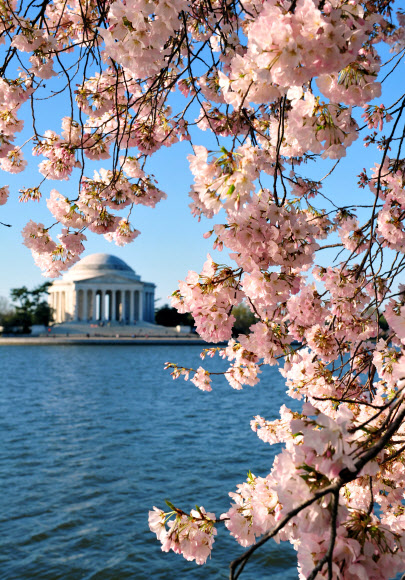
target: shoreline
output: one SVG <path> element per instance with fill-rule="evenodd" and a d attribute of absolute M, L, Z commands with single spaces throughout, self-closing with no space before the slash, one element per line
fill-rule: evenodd
<path fill-rule="evenodd" d="M 57 336 L 53 336 L 31 337 L 27 336 L 21 337 L 0 337 L 0 346 L 17 346 L 34 345 L 38 346 L 75 345 L 197 345 L 201 346 L 208 345 L 205 341 L 199 338 L 192 337 L 146 336 L 148 335 L 131 337 L 119 336 L 121 337 L 103 336 L 93 337 L 79 336 Z"/>

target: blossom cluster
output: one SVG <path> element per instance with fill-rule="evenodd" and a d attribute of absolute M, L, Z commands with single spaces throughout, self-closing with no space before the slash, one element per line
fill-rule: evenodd
<path fill-rule="evenodd" d="M 184 558 L 190 561 L 194 561 L 198 564 L 204 564 L 210 555 L 217 531 L 214 525 L 216 521 L 215 514 L 208 512 L 201 506 L 187 514 L 177 511 L 166 513 L 155 507 L 149 514 L 149 524 L 151 531 L 153 531 L 162 544 L 162 550 L 166 552 L 172 550 L 176 553 L 182 554 Z M 169 519 L 174 515 L 176 519 Z"/>
<path fill-rule="evenodd" d="M 356 467 L 352 451 L 361 441 L 362 436 L 350 429 L 353 424 L 353 414 L 346 405 L 342 407 L 332 416 L 321 412 L 308 402 L 303 408 L 303 414 L 293 413 L 284 406 L 281 411 L 281 419 L 269 422 L 258 416 L 251 424 L 262 440 L 271 444 L 282 441 L 287 445 L 284 451 L 276 457 L 272 471 L 265 479 L 249 475 L 247 482 L 238 486 L 237 493 L 229 494 L 235 503 L 223 517 L 228 528 L 242 546 L 247 546 L 255 542 L 255 535 L 260 536 L 269 531 L 300 504 L 310 499 L 314 491 L 325 489 L 333 483 L 342 471 L 353 472 L 355 482 L 349 482 L 335 499 L 335 506 L 327 495 L 320 498 L 311 508 L 304 511 L 280 530 L 276 537 L 277 541 L 290 541 L 297 550 L 300 578 L 306 578 L 318 562 L 327 552 L 330 542 L 330 519 L 335 516 L 337 536 L 333 562 L 334 577 L 385 579 L 402 570 L 405 558 L 405 545 L 392 512 L 398 509 L 403 493 L 404 483 L 399 483 L 402 491 L 390 491 L 388 500 L 386 493 L 378 493 L 389 489 L 393 478 L 400 481 L 393 473 L 392 467 L 385 466 L 387 457 L 383 454 L 363 469 L 359 477 L 354 476 Z M 368 509 L 374 498 L 384 505 L 384 516 L 371 515 Z M 365 416 L 355 418 L 355 423 L 360 424 Z M 326 569 L 319 577 L 328 578 Z M 371 476 L 376 477 L 370 490 Z M 378 483 L 379 479 L 386 476 L 384 483 Z"/>
<path fill-rule="evenodd" d="M 209 254 L 201 274 L 190 271 L 185 281 L 181 283 L 178 291 L 173 295 L 172 304 L 181 312 L 191 312 L 195 320 L 197 331 L 204 339 L 210 342 L 216 342 L 230 339 L 233 325 L 235 318 L 230 312 L 232 306 L 237 305 L 240 301 L 242 294 L 238 287 L 239 285 L 237 273 L 226 268 L 222 268 L 212 260 Z"/>
<path fill-rule="evenodd" d="M 117 176 L 114 172 L 101 169 L 99 173 L 95 171 L 92 179 L 83 177 L 79 198 L 73 201 L 63 196 L 55 189 L 51 190 L 50 197 L 46 200 L 47 206 L 52 215 L 65 227 L 57 237 L 60 241 L 59 245 L 52 241 L 49 230 L 42 224 L 35 224 L 31 221 L 23 230 L 24 242 L 33 252 L 34 258 L 46 276 L 55 277 L 75 263 L 85 249 L 82 242 L 86 240 L 83 230 L 87 229 L 92 232 L 104 234 L 106 239 L 122 246 L 133 241 L 141 233 L 132 226 L 128 219 L 122 218 L 108 210 L 119 210 L 125 207 L 141 204 L 153 207 L 167 195 L 157 188 L 142 170 L 137 159 L 121 157 L 123 173 Z M 49 163 L 61 168 L 61 160 L 50 159 Z M 137 179 L 136 183 L 130 181 L 131 177 Z"/>

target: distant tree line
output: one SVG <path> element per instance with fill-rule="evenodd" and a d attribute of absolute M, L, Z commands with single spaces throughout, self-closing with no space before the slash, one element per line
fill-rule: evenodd
<path fill-rule="evenodd" d="M 155 315 L 155 320 L 156 324 L 167 327 L 174 327 L 178 325 L 185 326 L 194 326 L 194 320 L 190 313 L 184 314 L 180 314 L 176 309 L 171 307 L 167 304 L 166 304 L 160 308 L 156 310 Z"/>
<path fill-rule="evenodd" d="M 194 327 L 194 319 L 190 313 L 180 314 L 176 309 L 171 307 L 167 303 L 164 306 L 156 310 L 155 315 L 156 324 L 168 327 L 174 327 L 178 325 Z M 232 313 L 236 320 L 234 327 L 234 335 L 235 337 L 242 333 L 248 333 L 250 326 L 257 321 L 256 317 L 252 313 L 246 305 L 242 303 L 232 309 Z"/>
<path fill-rule="evenodd" d="M 240 334 L 249 334 L 251 326 L 257 322 L 258 320 L 248 307 L 243 303 L 242 303 L 232 309 L 232 314 L 236 320 L 233 327 L 233 337 L 236 337 Z"/>
<path fill-rule="evenodd" d="M 46 299 L 48 293 L 48 289 L 51 283 L 47 282 L 31 290 L 24 286 L 20 288 L 15 288 L 11 290 L 10 295 L 11 299 L 15 304 L 11 305 L 6 298 L 1 298 L 0 303 L 0 324 L 3 328 L 3 333 L 12 332 L 20 332 L 26 334 L 31 332 L 32 325 L 41 325 L 48 326 L 53 319 L 53 312 Z"/>
<path fill-rule="evenodd" d="M 156 324 L 168 327 L 174 327 L 178 325 L 194 327 L 194 319 L 190 313 L 180 314 L 176 309 L 171 307 L 167 303 L 164 306 L 156 310 L 155 315 Z M 233 337 L 236 337 L 240 334 L 248 334 L 251 326 L 256 323 L 258 319 L 255 316 L 247 306 L 246 304 L 242 303 L 232 309 L 232 315 L 235 317 L 236 321 L 233 328 Z M 384 332 L 388 332 L 388 325 L 383 314 L 379 314 L 379 326 Z"/>

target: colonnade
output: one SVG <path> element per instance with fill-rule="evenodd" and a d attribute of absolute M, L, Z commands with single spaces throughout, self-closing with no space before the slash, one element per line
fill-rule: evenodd
<path fill-rule="evenodd" d="M 53 315 L 55 322 L 60 322 L 66 319 L 66 311 L 69 310 L 69 305 L 67 302 L 67 297 L 69 294 L 65 291 L 60 291 L 56 292 L 51 292 L 49 295 L 49 304 L 53 311 Z"/>
<path fill-rule="evenodd" d="M 126 324 L 132 324 L 136 321 L 143 321 L 154 322 L 154 293 L 146 288 L 130 289 L 123 288 L 109 289 L 102 289 L 84 286 L 83 288 L 53 288 L 49 297 L 50 306 L 53 307 L 55 322 L 64 322 L 69 320 L 87 322 L 118 322 Z"/>
<path fill-rule="evenodd" d="M 79 321 L 126 322 L 132 323 L 136 320 L 141 322 L 144 318 L 143 313 L 143 294 L 141 290 L 133 290 L 117 289 L 109 290 L 85 289 L 78 289 L 76 293 L 76 300 L 74 312 L 74 320 Z"/>

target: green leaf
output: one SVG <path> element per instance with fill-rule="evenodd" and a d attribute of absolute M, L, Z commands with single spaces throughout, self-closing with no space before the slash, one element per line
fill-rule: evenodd
<path fill-rule="evenodd" d="M 176 511 L 176 509 L 174 505 L 167 499 L 165 499 L 165 502 L 168 507 L 174 511 Z"/>

